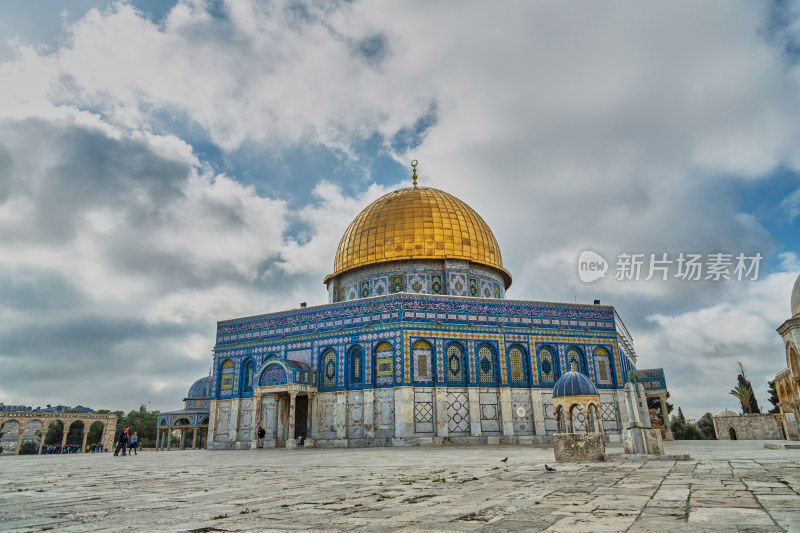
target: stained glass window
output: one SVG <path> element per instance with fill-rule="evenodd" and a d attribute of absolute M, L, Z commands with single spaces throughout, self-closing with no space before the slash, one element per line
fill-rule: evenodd
<path fill-rule="evenodd" d="M 350 352 L 350 384 L 359 385 L 363 383 L 363 353 L 361 349 L 355 346 Z"/>
<path fill-rule="evenodd" d="M 231 360 L 227 360 L 220 366 L 220 394 L 227 395 L 232 393 L 234 377 L 234 364 Z"/>
<path fill-rule="evenodd" d="M 447 348 L 447 359 L 446 363 L 447 367 L 447 381 L 458 382 L 464 381 L 464 356 L 462 348 L 458 344 L 454 343 Z"/>
<path fill-rule="evenodd" d="M 594 355 L 597 372 L 597 382 L 600 384 L 611 384 L 612 382 L 610 368 L 610 354 L 606 349 L 601 347 L 594 351 Z"/>
<path fill-rule="evenodd" d="M 333 349 L 327 351 L 323 354 L 321 367 L 322 373 L 322 381 L 323 387 L 331 388 L 336 386 L 337 369 L 336 368 L 336 353 Z"/>
<path fill-rule="evenodd" d="M 555 371 L 553 353 L 550 348 L 542 348 L 539 353 L 539 363 L 542 382 L 555 382 Z"/>
<path fill-rule="evenodd" d="M 577 348 L 571 347 L 567 352 L 567 361 L 569 370 L 578 372 L 585 373 L 584 366 L 581 359 L 581 354 Z"/>
<path fill-rule="evenodd" d="M 482 345 L 478 351 L 478 358 L 479 380 L 483 382 L 490 382 L 495 381 L 495 376 L 493 360 L 493 353 L 490 347 L 486 345 Z"/>
<path fill-rule="evenodd" d="M 517 346 L 513 346 L 509 351 L 509 356 L 510 376 L 512 382 L 525 382 L 524 355 L 522 349 Z"/>
<path fill-rule="evenodd" d="M 391 377 L 393 374 L 393 350 L 391 345 L 386 342 L 382 342 L 375 347 L 376 375 L 379 377 Z"/>
<path fill-rule="evenodd" d="M 253 360 L 248 360 L 245 364 L 243 368 L 242 376 L 243 381 L 242 394 L 252 393 L 253 389 L 253 377 L 255 366 Z"/>

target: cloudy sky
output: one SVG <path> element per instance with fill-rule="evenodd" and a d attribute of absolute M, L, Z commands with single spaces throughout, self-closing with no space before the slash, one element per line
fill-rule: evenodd
<path fill-rule="evenodd" d="M 508 298 L 615 305 L 634 338 L 641 368 L 664 367 L 674 401 L 690 418 L 739 406 L 728 392 L 736 384 L 737 362 L 743 362 L 762 406 L 767 403 L 766 380 L 787 365 L 776 327 L 789 317 L 790 290 L 800 270 L 800 15 L 796 3 L 744 2 L 586 3 L 538 2 L 394 2 L 35 0 L 2 4 L 0 14 L 0 402 L 17 404 L 63 404 L 129 410 L 147 402 L 152 410 L 177 408 L 190 383 L 209 372 L 216 321 L 326 302 L 322 278 L 331 272 L 336 245 L 347 224 L 371 199 L 410 182 L 409 160 L 419 159 L 420 184 L 444 189 L 472 205 L 493 228 L 514 281 Z M 701 280 L 677 278 L 677 262 L 647 281 L 650 254 L 676 261 L 680 253 L 701 255 Z M 591 284 L 580 281 L 575 260 L 589 248 L 609 261 L 607 276 Z M 615 280 L 621 254 L 644 254 L 640 279 Z M 730 280 L 704 279 L 712 254 L 731 254 Z M 757 277 L 733 275 L 738 255 L 762 256 Z"/>

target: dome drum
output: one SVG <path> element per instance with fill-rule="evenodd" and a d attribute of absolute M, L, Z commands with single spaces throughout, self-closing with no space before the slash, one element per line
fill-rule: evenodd
<path fill-rule="evenodd" d="M 342 297 L 342 292 L 358 280 L 358 298 L 381 294 L 364 290 L 361 284 L 384 277 L 389 281 L 388 292 L 411 292 L 501 298 L 511 284 L 511 276 L 503 267 L 501 253 L 493 233 L 484 220 L 467 204 L 447 193 L 431 188 L 415 186 L 394 191 L 383 196 L 365 208 L 346 229 L 339 243 L 334 262 L 334 272 L 323 280 L 329 289 L 331 302 L 354 299 L 346 294 Z M 439 263 L 427 279 L 434 290 L 422 290 L 424 284 L 420 283 L 416 291 L 414 282 L 410 283 L 411 290 L 407 290 L 406 283 L 414 274 L 413 264 L 423 270 L 432 263 Z M 447 264 L 454 261 L 461 264 L 460 268 L 449 268 Z M 448 290 L 451 282 L 461 286 L 455 291 Z M 380 265 L 380 273 L 372 270 Z M 491 283 L 495 283 L 500 290 L 495 290 Z"/>

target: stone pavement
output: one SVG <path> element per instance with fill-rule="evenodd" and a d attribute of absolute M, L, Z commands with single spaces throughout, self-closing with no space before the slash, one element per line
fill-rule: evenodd
<path fill-rule="evenodd" d="M 0 456 L 0 529 L 14 531 L 87 531 L 110 530 L 166 531 L 448 531 L 659 531 L 746 531 L 751 532 L 800 531 L 800 450 L 765 450 L 762 441 L 665 442 L 666 454 L 691 453 L 692 461 L 668 461 L 554 464 L 552 447 L 538 446 L 431 447 L 403 448 L 150 452 L 131 457 L 113 457 L 111 453 L 58 456 Z M 556 473 L 545 473 L 544 463 L 557 467 Z"/>

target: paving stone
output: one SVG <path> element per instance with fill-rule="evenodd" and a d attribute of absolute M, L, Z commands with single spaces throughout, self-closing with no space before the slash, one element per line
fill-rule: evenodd
<path fill-rule="evenodd" d="M 633 532 L 696 531 L 800 531 L 800 456 L 792 450 L 768 450 L 760 442 L 665 442 L 666 453 L 689 453 L 693 460 L 626 463 L 554 463 L 552 449 L 545 446 L 507 446 L 218 451 L 150 452 L 126 459 L 108 454 L 57 456 L 0 456 L 0 529 L 12 531 L 129 531 L 384 531 L 629 531 Z M 556 473 L 544 473 L 544 462 L 556 467 Z M 499 458 L 509 456 L 509 464 L 499 465 Z"/>

